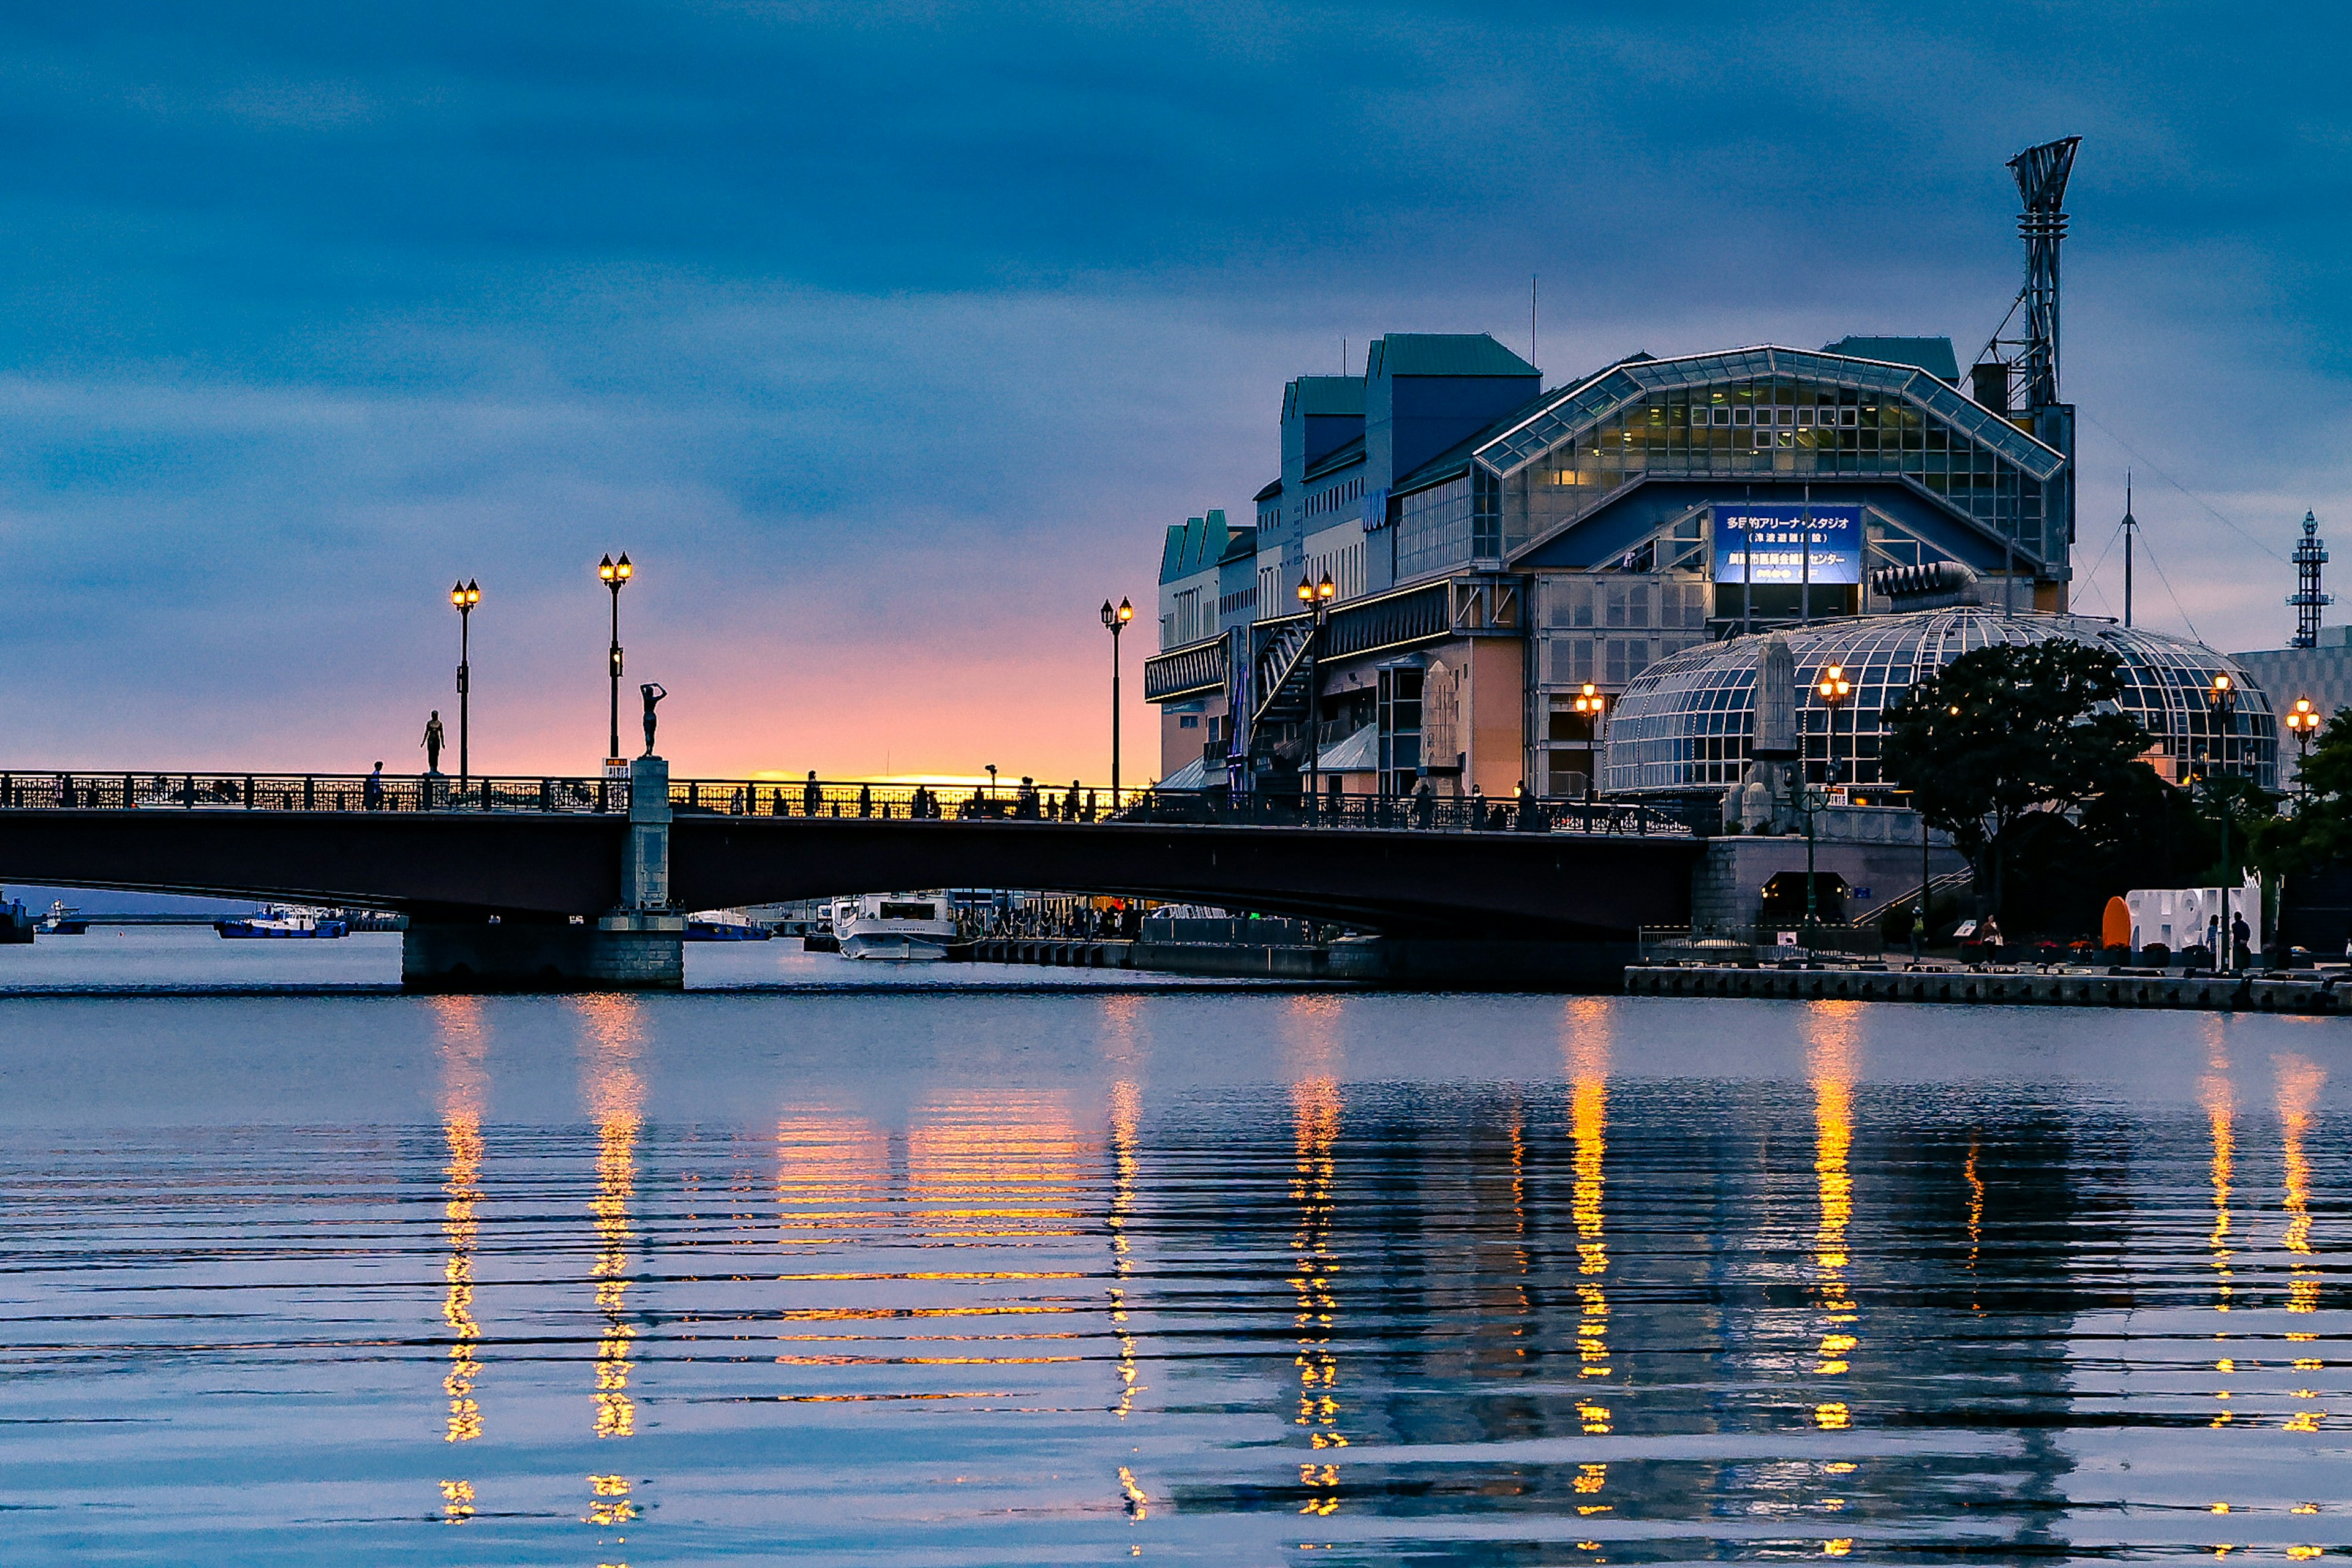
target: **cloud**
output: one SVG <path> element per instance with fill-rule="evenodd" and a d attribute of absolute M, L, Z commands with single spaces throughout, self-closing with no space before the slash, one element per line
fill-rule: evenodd
<path fill-rule="evenodd" d="M 1160 529 L 1212 505 L 1240 514 L 1273 467 L 1280 383 L 1385 330 L 1486 330 L 1523 343 L 1528 276 L 1543 274 L 1543 361 L 1555 380 L 1639 347 L 1661 353 L 1868 331 L 1948 332 L 1970 352 L 2007 309 L 2019 268 L 2004 159 L 2030 141 L 2082 132 L 2068 262 L 2067 391 L 2084 409 L 2082 513 L 2086 571 L 2138 467 L 2138 515 L 2200 631 L 2233 647 L 2277 640 L 2285 569 L 2205 508 L 2284 550 L 2305 508 L 2352 519 L 2344 479 L 2347 123 L 2323 60 L 2292 19 L 2210 18 L 2194 10 L 1979 6 L 1885 16 L 1839 8 L 1364 5 L 589 5 L 345 11 L 285 5 L 12 16 L 0 39 L 0 542 L 11 564 L 0 648 L 20 672 L 5 721 L 16 763 L 330 765 L 406 752 L 455 661 L 447 581 L 478 576 L 477 755 L 516 772 L 577 769 L 603 752 L 604 601 L 586 569 L 623 547 L 646 567 L 623 606 L 632 667 L 679 692 L 666 712 L 682 768 L 1102 772 L 1103 595 L 1150 602 Z M 1150 757 L 1148 710 L 1130 703 L 1130 757 Z"/>

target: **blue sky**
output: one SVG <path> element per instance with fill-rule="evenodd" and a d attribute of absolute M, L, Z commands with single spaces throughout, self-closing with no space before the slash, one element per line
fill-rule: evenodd
<path fill-rule="evenodd" d="M 2000 319 L 2020 270 L 2006 158 L 2032 141 L 2082 134 L 2067 259 L 2066 392 L 2082 408 L 2083 570 L 2107 544 L 2126 466 L 2164 577 L 2143 583 L 2141 618 L 2241 648 L 2281 640 L 2291 531 L 2307 508 L 2352 546 L 2347 233 L 2352 169 L 2338 20 L 2176 6 L 1651 6 L 425 5 L 16 7 L 0 26 L 0 561 L 1 718 L 14 765 L 406 765 L 456 657 L 449 581 L 477 576 L 477 765 L 521 772 L 582 769 L 603 751 L 601 552 L 626 548 L 645 570 L 625 603 L 632 675 L 668 684 L 667 747 L 682 769 L 1100 773 L 1104 595 L 1150 602 L 1161 527 L 1213 504 L 1240 514 L 1275 465 L 1279 384 L 1382 331 L 1486 331 L 1524 350 L 1528 275 L 1543 275 L 1542 365 L 1555 381 L 1618 356 L 1873 332 L 1949 333 L 1968 355 Z M 2095 611 L 2118 597 L 2112 553 L 2079 600 Z M 1136 768 L 1151 750 L 1140 702 L 1129 708 Z"/>

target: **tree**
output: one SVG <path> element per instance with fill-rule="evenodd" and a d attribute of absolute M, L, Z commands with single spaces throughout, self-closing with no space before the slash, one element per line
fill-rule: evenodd
<path fill-rule="evenodd" d="M 1929 824 L 1947 832 L 1977 870 L 1981 887 L 1990 857 L 1992 908 L 2000 904 L 2000 837 L 2029 812 L 2079 805 L 2102 791 L 2150 744 L 2151 736 L 2116 704 L 2122 692 L 2119 660 L 2106 650 L 2064 638 L 2025 646 L 2000 645 L 1969 651 L 1915 685 L 1889 718 L 1881 753 L 1883 772 L 1906 790 Z"/>
<path fill-rule="evenodd" d="M 2264 869 L 2282 872 L 2315 872 L 2329 865 L 2352 858 L 2352 709 L 2339 710 L 2305 756 L 2300 778 L 2303 795 L 2293 815 L 2257 826 L 2253 840 L 2254 858 Z"/>

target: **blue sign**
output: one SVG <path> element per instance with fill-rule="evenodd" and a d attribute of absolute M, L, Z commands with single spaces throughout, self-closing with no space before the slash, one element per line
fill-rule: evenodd
<path fill-rule="evenodd" d="M 1855 585 L 1861 584 L 1864 531 L 1861 507 L 1794 503 L 1719 505 L 1713 509 L 1713 580 L 1717 584 Z"/>

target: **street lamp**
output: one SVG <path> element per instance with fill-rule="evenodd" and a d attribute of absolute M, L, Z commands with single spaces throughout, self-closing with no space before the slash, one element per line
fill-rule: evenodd
<path fill-rule="evenodd" d="M 2225 673 L 2217 673 L 2210 683 L 2209 699 L 2213 721 L 2215 773 L 2212 777 L 2212 789 L 2220 822 L 2221 839 L 2221 871 L 2225 882 L 2231 872 L 2230 838 L 2230 804 L 2220 780 L 2230 773 L 2230 742 L 2234 731 L 2234 707 L 2236 693 L 2232 678 Z"/>
<path fill-rule="evenodd" d="M 1110 632 L 1112 640 L 1111 725 L 1111 809 L 1115 814 L 1120 804 L 1120 678 L 1119 635 L 1133 616 L 1133 609 L 1128 599 L 1123 596 L 1116 607 L 1106 598 L 1099 612 L 1102 624 Z"/>
<path fill-rule="evenodd" d="M 601 559 L 597 574 L 610 590 L 612 602 L 609 665 L 611 689 L 609 740 L 606 764 L 608 773 L 626 766 L 620 748 L 618 719 L 624 656 L 618 635 L 618 601 L 622 588 L 633 575 L 633 566 L 625 552 L 615 561 L 609 554 Z"/>
<path fill-rule="evenodd" d="M 2304 768 L 2306 763 L 2309 747 L 2321 721 L 2309 698 L 2297 699 L 2292 710 L 2286 714 L 2284 721 L 2298 745 L 2297 795 L 2307 799 L 2307 784 L 2304 778 Z"/>
<path fill-rule="evenodd" d="M 1840 782 L 1834 744 L 1837 715 L 1842 705 L 1851 694 L 1851 685 L 1844 676 L 1842 665 L 1831 664 L 1822 668 L 1817 687 L 1818 693 L 1826 708 L 1828 719 L 1825 762 L 1825 782 L 1833 785 Z"/>
<path fill-rule="evenodd" d="M 1310 822 L 1319 814 L 1320 787 L 1319 773 L 1319 680 L 1318 665 L 1320 641 L 1337 590 L 1328 571 L 1317 584 L 1303 574 L 1296 591 L 1304 609 L 1313 616 L 1312 628 L 1307 652 L 1307 670 L 1309 763 L 1308 813 Z"/>
<path fill-rule="evenodd" d="M 461 616 L 461 656 L 457 673 L 457 689 L 459 699 L 460 791 L 465 788 L 469 772 L 469 728 L 468 716 L 470 680 L 469 659 L 469 621 L 471 610 L 478 604 L 481 595 L 478 582 L 469 580 L 454 585 L 450 593 L 450 602 Z"/>
<path fill-rule="evenodd" d="M 1597 795 L 1597 779 L 1601 755 L 1601 721 L 1607 699 L 1590 682 L 1584 684 L 1571 704 L 1573 711 L 1586 719 L 1588 729 L 1588 762 L 1586 798 L 1589 804 Z M 1590 830 L 1589 819 L 1585 826 Z"/>

